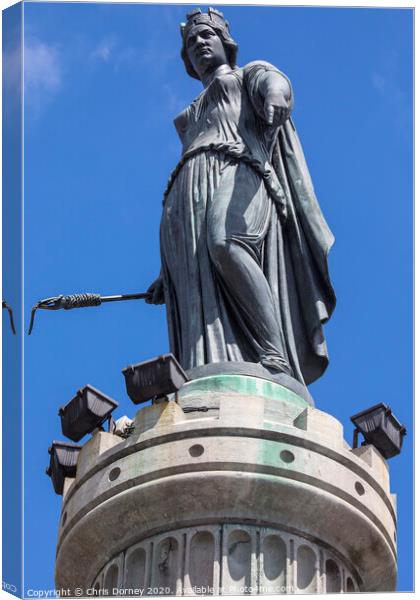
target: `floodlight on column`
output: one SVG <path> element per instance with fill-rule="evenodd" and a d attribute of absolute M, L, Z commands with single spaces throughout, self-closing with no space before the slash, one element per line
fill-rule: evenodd
<path fill-rule="evenodd" d="M 50 462 L 49 466 L 46 470 L 46 474 L 51 478 L 54 490 L 58 495 L 62 495 L 63 493 L 65 478 L 74 478 L 76 475 L 77 462 L 81 446 L 67 442 L 57 441 L 53 441 L 52 445 L 48 448 L 48 452 L 50 455 Z"/>
<path fill-rule="evenodd" d="M 355 426 L 353 448 L 357 448 L 357 441 L 358 433 L 362 433 L 366 444 L 371 444 L 378 450 L 385 459 L 398 455 L 401 451 L 403 440 L 403 436 L 406 435 L 406 429 L 397 419 L 389 407 L 382 402 L 371 407 L 352 416 L 351 420 Z"/>
<path fill-rule="evenodd" d="M 153 398 L 165 396 L 171 393 L 177 392 L 189 379 L 185 372 L 172 354 L 165 354 L 144 362 L 129 366 L 122 371 L 125 377 L 127 392 L 134 404 L 139 404 L 147 401 Z"/>
<path fill-rule="evenodd" d="M 60 408 L 58 413 L 61 419 L 61 423 L 63 435 L 74 441 L 78 441 L 85 435 L 92 432 L 110 418 L 112 412 L 118 406 L 118 402 L 103 393 L 90 385 L 87 385 L 78 391 L 75 397 L 66 405 Z"/>

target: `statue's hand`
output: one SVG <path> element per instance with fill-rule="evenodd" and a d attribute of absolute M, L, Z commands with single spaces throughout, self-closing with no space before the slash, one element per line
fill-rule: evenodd
<path fill-rule="evenodd" d="M 151 295 L 147 298 L 145 300 L 146 303 L 151 304 L 160 305 L 165 303 L 164 295 L 163 282 L 160 275 L 148 288 L 147 293 Z"/>
<path fill-rule="evenodd" d="M 278 126 L 283 124 L 288 118 L 290 110 L 290 102 L 287 101 L 282 91 L 269 90 L 265 96 L 264 107 L 264 116 L 268 125 L 273 125 Z"/>

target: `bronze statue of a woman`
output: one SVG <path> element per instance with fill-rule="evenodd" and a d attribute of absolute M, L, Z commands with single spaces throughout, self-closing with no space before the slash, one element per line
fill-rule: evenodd
<path fill-rule="evenodd" d="M 282 373 L 304 384 L 311 383 L 322 374 L 329 362 L 322 327 L 334 310 L 335 298 L 328 274 L 327 256 L 334 239 L 320 210 L 297 135 L 290 116 L 293 105 L 292 87 L 286 76 L 268 62 L 256 61 L 241 68 L 236 65 L 237 48 L 222 13 L 211 8 L 206 15 L 197 9 L 187 15 L 187 23 L 181 25 L 182 57 L 188 74 L 202 81 L 204 90 L 174 121 L 182 143 L 182 157 L 171 176 L 166 190 L 161 225 L 161 274 L 149 289 L 152 303 L 166 303 L 171 350 L 185 369 L 213 363 L 232 361 L 258 363 L 273 373 Z"/>

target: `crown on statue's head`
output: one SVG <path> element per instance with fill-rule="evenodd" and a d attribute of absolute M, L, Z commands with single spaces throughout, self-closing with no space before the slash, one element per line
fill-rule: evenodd
<path fill-rule="evenodd" d="M 186 15 L 188 22 L 180 24 L 181 34 L 184 39 L 189 29 L 196 25 L 201 24 L 209 25 L 210 27 L 215 25 L 219 28 L 226 30 L 229 34 L 229 22 L 224 17 L 223 13 L 215 9 L 210 7 L 206 13 L 202 13 L 200 7 L 191 11 Z"/>

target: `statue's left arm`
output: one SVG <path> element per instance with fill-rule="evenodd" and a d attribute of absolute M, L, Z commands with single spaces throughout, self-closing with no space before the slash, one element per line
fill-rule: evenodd
<path fill-rule="evenodd" d="M 249 64 L 244 68 L 245 80 L 251 101 L 259 117 L 263 119 L 266 124 L 276 127 L 282 125 L 289 117 L 293 107 L 293 94 L 291 85 L 289 79 L 275 67 L 269 63 L 261 61 L 256 61 Z"/>

